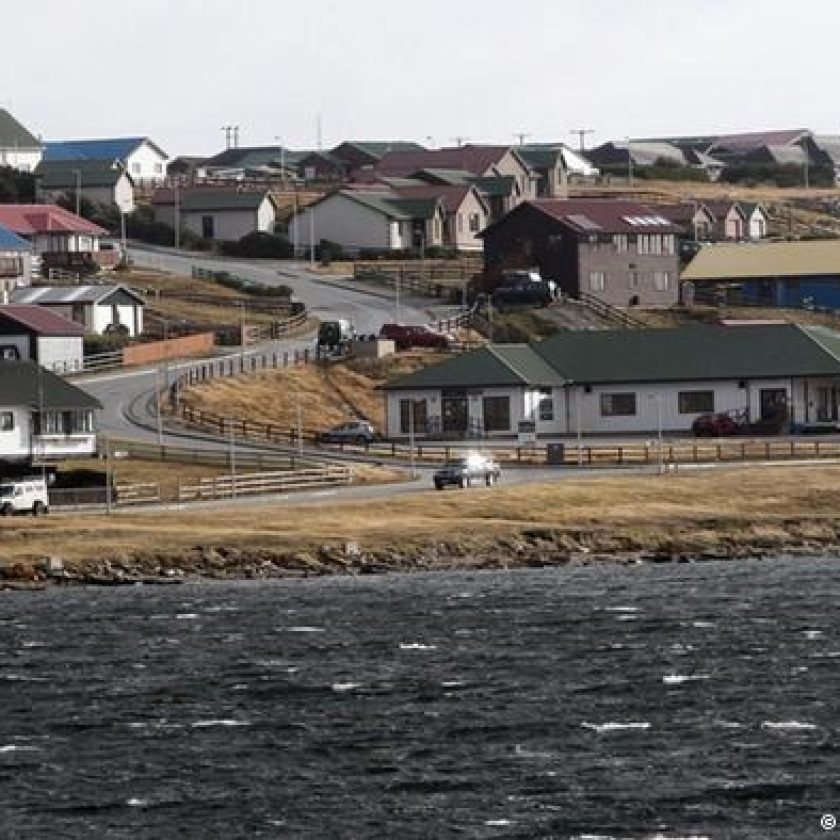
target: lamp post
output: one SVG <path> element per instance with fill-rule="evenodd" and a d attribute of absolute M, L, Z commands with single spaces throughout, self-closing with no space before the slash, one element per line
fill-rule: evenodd
<path fill-rule="evenodd" d="M 173 219 L 174 229 L 174 245 L 175 249 L 180 249 L 180 215 L 181 209 L 179 184 L 176 182 L 174 185 L 174 215 Z"/>
<path fill-rule="evenodd" d="M 72 169 L 75 176 L 75 212 L 77 216 L 80 216 L 81 206 L 81 173 L 80 169 Z"/>
<path fill-rule="evenodd" d="M 416 471 L 414 451 L 414 439 L 415 435 L 414 424 L 415 399 L 412 397 L 409 401 L 409 450 L 410 472 L 412 479 L 416 478 Z"/>
<path fill-rule="evenodd" d="M 309 211 L 309 228 L 310 250 L 310 266 L 314 268 L 315 260 L 315 214 L 314 205 L 310 205 L 308 209 Z"/>

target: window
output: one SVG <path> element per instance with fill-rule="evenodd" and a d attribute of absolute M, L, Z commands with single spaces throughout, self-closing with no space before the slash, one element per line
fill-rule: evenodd
<path fill-rule="evenodd" d="M 657 271 L 653 273 L 654 287 L 658 291 L 665 291 L 669 289 L 670 285 L 670 276 L 669 272 L 661 271 Z"/>
<path fill-rule="evenodd" d="M 639 234 L 637 237 L 637 249 L 639 254 L 646 254 L 650 253 L 650 237 L 647 235 Z"/>
<path fill-rule="evenodd" d="M 554 406 L 552 390 L 549 388 L 545 389 L 540 389 L 539 393 L 538 412 L 539 421 L 550 422 L 554 420 Z"/>
<path fill-rule="evenodd" d="M 154 165 L 154 169 L 155 173 L 160 174 L 163 172 L 163 165 L 160 163 L 155 163 Z"/>
<path fill-rule="evenodd" d="M 13 431 L 15 427 L 14 424 L 14 413 L 9 411 L 0 412 L 0 432 L 6 432 Z"/>
<path fill-rule="evenodd" d="M 641 285 L 641 273 L 637 271 L 630 271 L 628 274 L 628 288 L 633 289 L 638 289 Z"/>
<path fill-rule="evenodd" d="M 206 239 L 214 239 L 214 217 L 212 216 L 206 215 L 202 217 L 202 237 Z"/>
<path fill-rule="evenodd" d="M 601 395 L 600 400 L 601 416 L 607 417 L 612 416 L 632 416 L 636 414 L 636 394 L 632 392 L 624 393 L 606 393 Z"/>
<path fill-rule="evenodd" d="M 400 412 L 400 430 L 402 434 L 419 433 L 425 433 L 427 426 L 427 403 L 425 399 L 401 399 L 399 404 Z M 412 417 L 411 415 L 413 405 L 413 430 L 412 427 Z"/>
<path fill-rule="evenodd" d="M 470 232 L 478 232 L 480 229 L 480 213 L 470 213 L 469 218 L 469 228 Z"/>
<path fill-rule="evenodd" d="M 663 235 L 662 240 L 662 253 L 669 255 L 674 255 L 676 246 L 675 241 L 675 236 L 671 235 Z"/>
<path fill-rule="evenodd" d="M 613 242 L 617 252 L 619 253 L 623 253 L 627 252 L 628 248 L 628 238 L 626 234 L 617 234 L 613 236 Z"/>
<path fill-rule="evenodd" d="M 483 409 L 484 427 L 485 431 L 510 431 L 510 398 L 507 396 L 488 396 L 483 398 Z"/>
<path fill-rule="evenodd" d="M 140 174 L 141 172 L 141 165 L 138 163 L 133 163 L 132 166 L 132 172 L 135 174 Z"/>
<path fill-rule="evenodd" d="M 459 233 L 463 232 L 463 214 L 458 212 L 457 217 L 457 230 Z"/>
<path fill-rule="evenodd" d="M 589 281 L 590 290 L 595 291 L 603 291 L 605 287 L 606 276 L 605 272 L 590 272 Z"/>
<path fill-rule="evenodd" d="M 679 392 L 678 397 L 678 409 L 680 414 L 700 414 L 713 413 L 715 409 L 714 391 L 709 390 L 705 391 L 689 391 Z"/>

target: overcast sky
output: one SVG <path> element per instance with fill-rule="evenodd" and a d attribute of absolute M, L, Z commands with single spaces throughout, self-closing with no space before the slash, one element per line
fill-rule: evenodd
<path fill-rule="evenodd" d="M 48 139 L 149 135 L 170 155 L 211 153 L 224 148 L 223 125 L 240 126 L 240 145 L 272 145 L 279 136 L 289 148 L 317 148 L 319 122 L 324 149 L 346 139 L 407 139 L 442 146 L 461 136 L 475 142 L 515 143 L 518 132 L 527 132 L 529 141 L 574 140 L 570 129 L 594 129 L 586 144 L 633 136 L 718 133 L 775 128 L 809 128 L 822 133 L 840 133 L 836 91 L 840 73 L 837 43 L 840 21 L 839 0 L 413 0 L 238 0 L 38 0 L 31 10 L 15 12 L 4 28 L 0 101 L 34 133 Z"/>

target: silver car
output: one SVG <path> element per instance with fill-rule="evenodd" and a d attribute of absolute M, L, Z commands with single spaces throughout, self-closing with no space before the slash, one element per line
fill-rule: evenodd
<path fill-rule="evenodd" d="M 364 445 L 374 442 L 379 436 L 370 422 L 362 420 L 356 420 L 343 423 L 328 430 L 318 432 L 315 439 L 320 443 L 348 443 Z"/>

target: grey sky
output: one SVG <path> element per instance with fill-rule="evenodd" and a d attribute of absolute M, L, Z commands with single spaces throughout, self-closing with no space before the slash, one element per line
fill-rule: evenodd
<path fill-rule="evenodd" d="M 572 140 L 569 129 L 595 128 L 589 143 L 625 137 L 799 127 L 840 134 L 834 101 L 840 70 L 836 44 L 840 23 L 838 0 L 539 0 L 241 0 L 38 0 L 33 10 L 13 13 L 14 33 L 5 30 L 0 102 L 45 139 L 149 135 L 171 155 L 211 153 L 224 147 L 223 124 L 240 125 L 240 145 L 271 145 L 279 135 L 290 148 L 314 148 L 319 114 L 325 149 L 344 139 L 408 139 L 450 146 L 457 135 L 479 142 L 515 143 L 514 132 L 528 132 L 531 140 Z"/>

